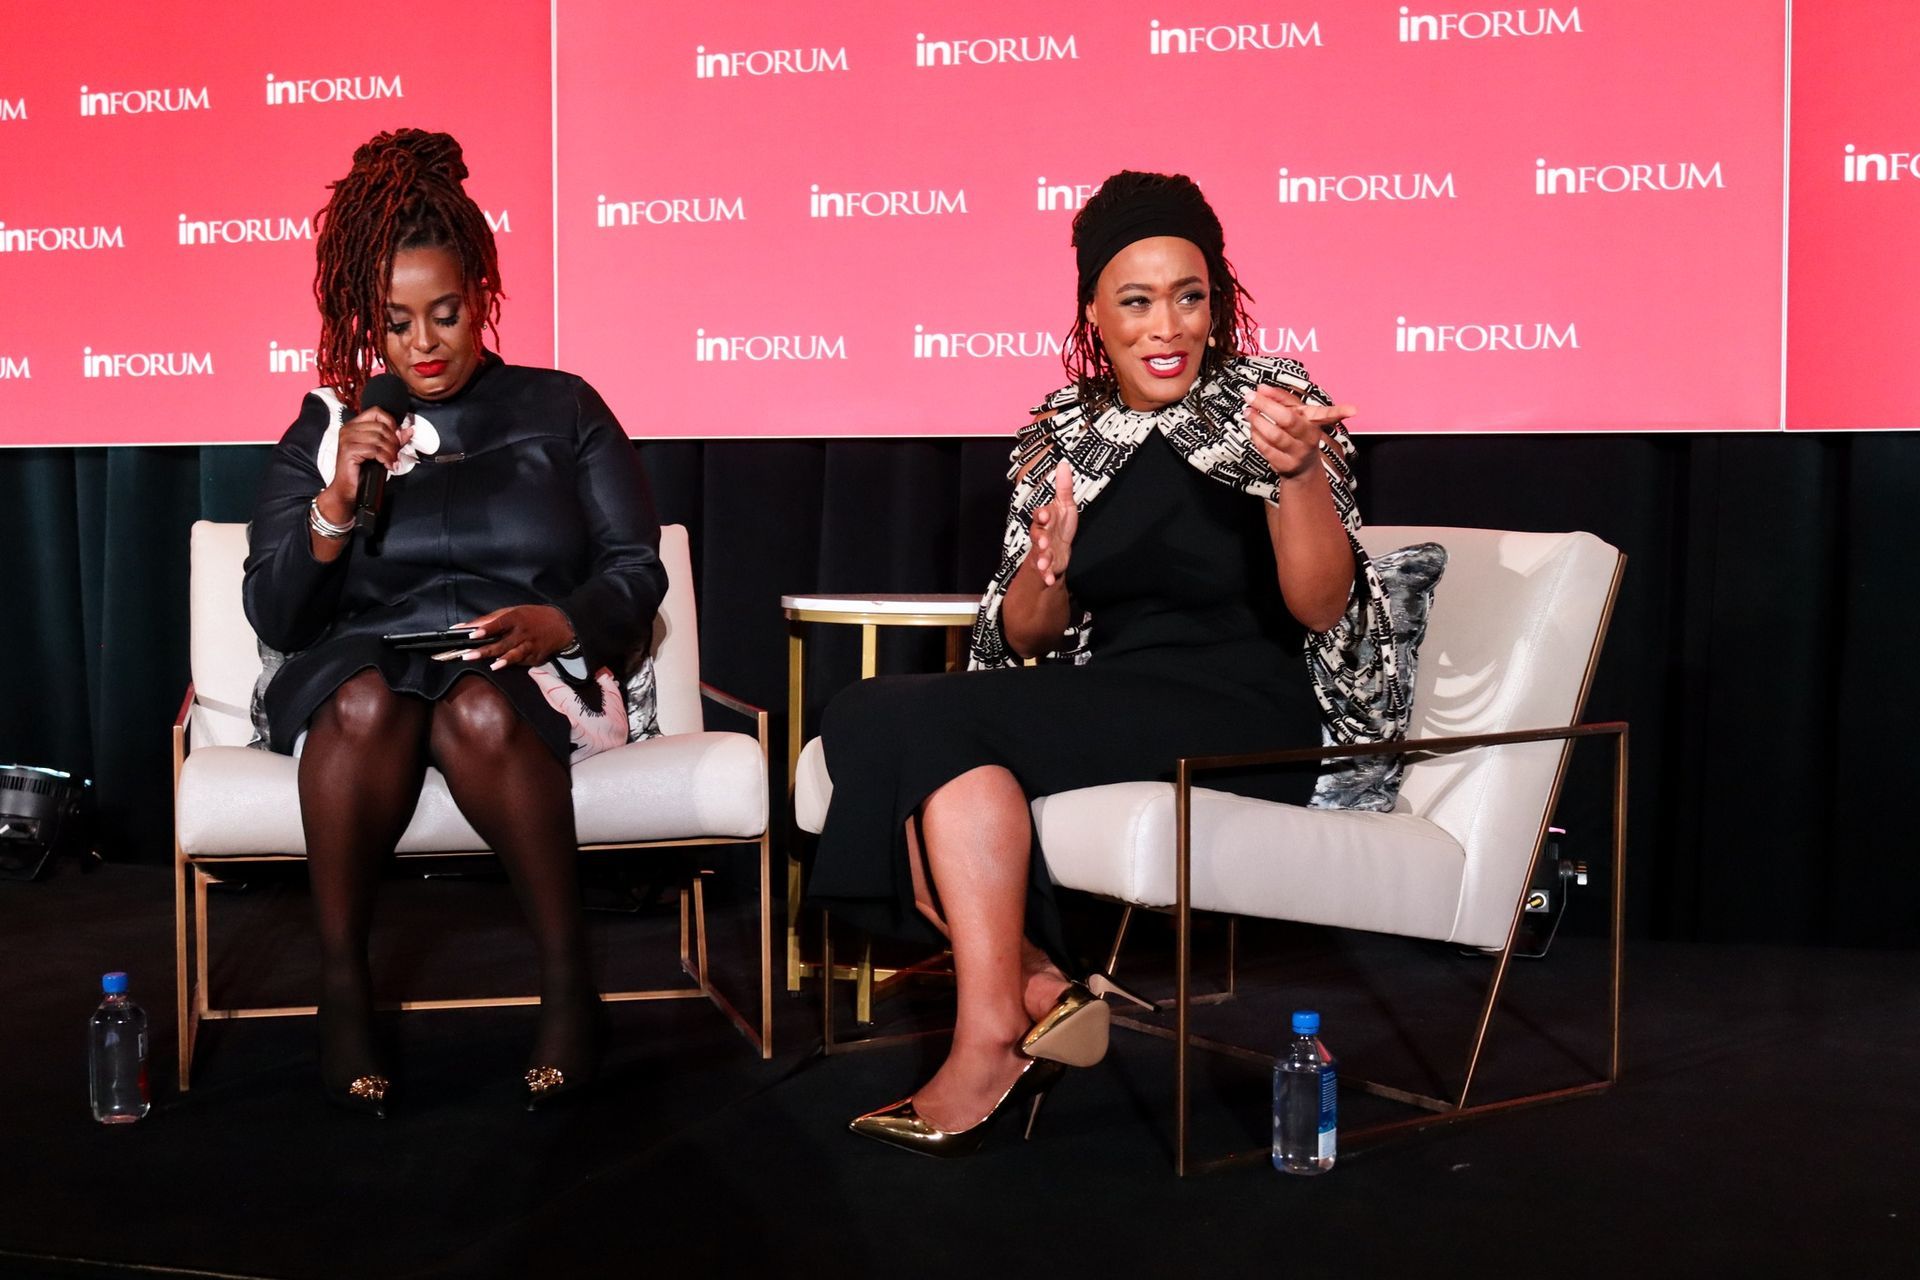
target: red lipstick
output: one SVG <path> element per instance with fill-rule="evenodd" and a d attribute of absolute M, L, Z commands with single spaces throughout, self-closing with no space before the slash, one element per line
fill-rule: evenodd
<path fill-rule="evenodd" d="M 445 359 L 418 363 L 412 367 L 416 375 L 429 378 L 438 376 L 446 370 L 448 363 Z"/>

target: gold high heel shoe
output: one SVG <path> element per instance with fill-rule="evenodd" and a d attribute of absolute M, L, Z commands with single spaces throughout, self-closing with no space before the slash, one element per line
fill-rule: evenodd
<path fill-rule="evenodd" d="M 983 1144 L 995 1120 L 1011 1105 L 1022 1099 L 1030 1099 L 1023 1138 L 1030 1138 L 1040 1107 L 1066 1069 L 1056 1061 L 1028 1060 L 1021 1073 L 983 1120 L 966 1129 L 957 1131 L 942 1130 L 918 1115 L 911 1098 L 859 1117 L 848 1125 L 851 1131 L 900 1148 L 933 1157 L 950 1158 L 972 1154 Z"/>
<path fill-rule="evenodd" d="M 1095 996 L 1104 999 L 1110 995 L 1117 995 L 1147 1011 L 1153 1011 L 1156 1006 L 1144 998 L 1122 986 L 1105 972 L 1094 972 L 1086 981 L 1085 985 Z"/>
<path fill-rule="evenodd" d="M 1084 983 L 1070 981 L 1053 1008 L 1030 1028 L 1019 1047 L 1023 1054 L 1076 1067 L 1092 1066 L 1104 1058 L 1109 1044 L 1110 1012 L 1105 998 L 1113 993 L 1151 1010 L 1149 1003 L 1123 988 L 1104 973 L 1095 973 Z"/>

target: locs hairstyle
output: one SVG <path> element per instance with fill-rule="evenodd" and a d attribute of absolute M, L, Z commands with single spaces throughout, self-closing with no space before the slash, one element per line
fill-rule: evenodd
<path fill-rule="evenodd" d="M 1200 386 L 1227 361 L 1240 355 L 1253 341 L 1254 327 L 1246 305 L 1253 300 L 1240 284 L 1224 252 L 1224 234 L 1218 218 L 1195 182 L 1185 176 L 1123 170 L 1109 178 L 1076 214 L 1072 224 L 1072 246 L 1084 257 L 1090 248 L 1098 262 L 1083 261 L 1073 326 L 1063 347 L 1063 368 L 1085 403 L 1104 403 L 1115 394 L 1115 376 L 1099 336 L 1086 317 L 1087 304 L 1093 300 L 1100 271 L 1116 252 L 1137 237 L 1130 231 L 1144 228 L 1149 235 L 1180 234 L 1200 247 L 1209 271 L 1212 345 L 1206 349 L 1195 385 Z"/>
<path fill-rule="evenodd" d="M 316 363 L 321 381 L 354 408 L 382 348 L 385 303 L 395 254 L 403 249 L 441 247 L 453 255 L 479 311 L 473 318 L 498 339 L 501 287 L 495 242 L 483 212 L 461 185 L 469 173 L 459 143 L 447 133 L 403 129 L 379 134 L 354 150 L 351 172 L 329 186 L 332 194 L 317 216 L 315 295 L 322 322 Z"/>

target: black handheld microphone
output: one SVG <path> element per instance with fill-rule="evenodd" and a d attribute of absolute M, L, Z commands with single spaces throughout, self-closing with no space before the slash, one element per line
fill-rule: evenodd
<path fill-rule="evenodd" d="M 370 378 L 362 392 L 361 408 L 378 408 L 389 414 L 397 424 L 403 424 L 410 410 L 409 392 L 402 379 L 393 373 L 381 373 Z M 387 468 L 374 460 L 362 460 L 354 519 L 354 527 L 363 533 L 371 531 L 381 505 L 388 474 Z"/>

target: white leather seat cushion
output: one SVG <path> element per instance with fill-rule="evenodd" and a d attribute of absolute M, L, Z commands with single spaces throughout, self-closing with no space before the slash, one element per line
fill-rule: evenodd
<path fill-rule="evenodd" d="M 832 782 L 826 767 L 822 742 L 818 737 L 806 742 L 796 766 L 793 803 L 796 825 L 805 832 L 817 834 L 823 829 L 826 813 L 832 794 Z"/>
<path fill-rule="evenodd" d="M 580 762 L 571 770 L 578 839 L 582 844 L 660 841 L 714 836 L 756 840 L 765 828 L 768 801 L 763 759 L 756 738 L 739 733 L 698 732 L 674 734 L 623 746 Z M 297 790 L 297 761 L 292 757 L 241 747 L 206 746 L 192 750 L 183 764 L 177 797 L 176 828 L 183 851 L 194 856 L 305 852 Z M 400 853 L 480 850 L 487 847 L 455 807 L 439 770 L 429 770 L 418 808 L 397 848 Z"/>
<path fill-rule="evenodd" d="M 1458 842 L 1436 825 L 1412 814 L 1310 809 L 1196 788 L 1193 794 L 1192 896 L 1196 909 L 1445 939 L 1454 928 L 1465 854 Z M 1148 906 L 1169 906 L 1175 902 L 1175 789 L 1166 783 L 1135 782 L 1081 789 L 1034 800 L 1033 809 L 1048 872 L 1058 885 Z"/>
<path fill-rule="evenodd" d="M 1465 863 L 1461 844 L 1435 824 L 1412 814 L 1316 810 L 1195 789 L 1193 887 L 1195 908 L 1444 939 L 1454 931 Z M 1175 901 L 1174 790 L 1168 783 L 1135 782 L 1088 788 L 1036 799 L 1032 806 L 1048 871 L 1056 884 L 1147 906 L 1169 906 Z M 832 788 L 819 738 L 804 748 L 795 780 L 795 816 L 800 829 L 816 833 L 823 827 Z"/>

